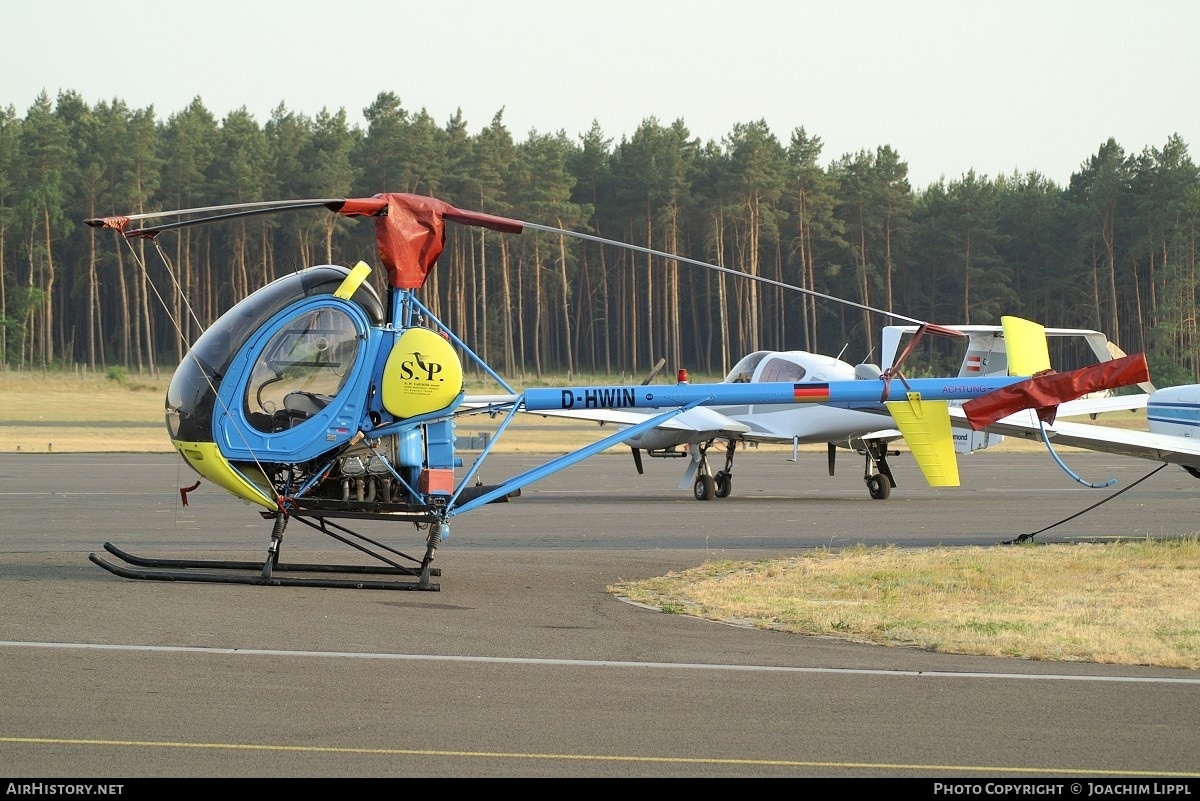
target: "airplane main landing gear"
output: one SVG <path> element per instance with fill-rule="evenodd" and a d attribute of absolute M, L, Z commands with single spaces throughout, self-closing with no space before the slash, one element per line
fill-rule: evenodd
<path fill-rule="evenodd" d="M 864 446 L 866 459 L 864 477 L 870 497 L 875 500 L 886 500 L 895 484 L 890 468 L 887 463 L 887 457 L 889 453 L 884 442 L 877 440 L 866 440 Z"/>

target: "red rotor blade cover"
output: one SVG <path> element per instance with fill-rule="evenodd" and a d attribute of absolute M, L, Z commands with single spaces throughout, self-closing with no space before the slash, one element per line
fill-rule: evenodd
<path fill-rule="evenodd" d="M 1044 373 L 963 403 L 963 410 L 972 428 L 980 430 L 1008 415 L 1026 409 L 1036 409 L 1039 419 L 1048 424 L 1053 424 L 1059 404 L 1097 391 L 1142 383 L 1149 380 L 1148 365 L 1144 354 L 1139 353 L 1064 373 Z"/>
<path fill-rule="evenodd" d="M 382 262 L 388 270 L 390 286 L 401 289 L 416 289 L 422 287 L 445 244 L 444 219 L 510 233 L 520 233 L 525 225 L 521 221 L 460 209 L 438 199 L 403 193 L 382 193 L 369 198 L 351 198 L 327 205 L 332 210 L 347 217 L 366 216 L 375 218 L 377 249 Z"/>

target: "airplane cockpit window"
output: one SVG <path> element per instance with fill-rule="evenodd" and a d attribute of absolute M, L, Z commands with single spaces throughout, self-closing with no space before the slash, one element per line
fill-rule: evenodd
<path fill-rule="evenodd" d="M 790 360 L 776 357 L 769 360 L 763 365 L 758 381 L 763 382 L 781 382 L 794 383 L 802 381 L 807 373 L 802 365 Z"/>
<path fill-rule="evenodd" d="M 353 319 L 345 311 L 335 308 L 322 308 L 302 314 L 274 335 L 263 350 L 248 383 L 245 404 L 248 418 L 255 429 L 268 433 L 286 430 L 320 412 L 342 389 L 351 373 L 362 342 Z"/>
<path fill-rule="evenodd" d="M 724 380 L 727 383 L 747 383 L 751 382 L 754 372 L 759 363 L 768 355 L 768 351 L 759 351 L 749 354 L 741 359 L 728 374 Z"/>

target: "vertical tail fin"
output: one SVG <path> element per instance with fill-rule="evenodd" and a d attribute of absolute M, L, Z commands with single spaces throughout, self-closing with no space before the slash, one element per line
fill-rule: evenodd
<path fill-rule="evenodd" d="M 976 378 L 994 375 L 1006 375 L 1008 366 L 1004 340 L 998 329 L 994 331 L 973 331 L 968 336 L 968 342 L 958 377 L 969 378 Z"/>
<path fill-rule="evenodd" d="M 1034 322 L 1011 316 L 1004 316 L 1001 320 L 1008 354 L 1009 374 L 1017 376 L 1032 376 L 1051 369 L 1045 327 Z"/>

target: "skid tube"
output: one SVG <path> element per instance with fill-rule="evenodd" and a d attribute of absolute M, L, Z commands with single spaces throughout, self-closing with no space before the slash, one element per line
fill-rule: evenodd
<path fill-rule="evenodd" d="M 279 586 L 299 586 L 352 589 L 440 591 L 440 584 L 430 581 L 430 576 L 440 576 L 440 570 L 429 565 L 439 537 L 436 527 L 429 534 L 430 542 L 425 558 L 420 560 L 392 549 L 321 517 L 319 524 L 292 514 L 291 517 L 386 564 L 382 567 L 374 565 L 281 563 L 279 559 L 283 527 L 277 518 L 267 558 L 263 562 L 156 558 L 142 557 L 126 552 L 109 542 L 104 543 L 104 550 L 121 561 L 115 564 L 92 552 L 88 560 L 114 574 L 128 579 Z M 329 530 L 330 525 L 377 548 L 413 562 L 416 566 L 407 566 Z M 275 575 L 278 573 L 342 574 L 350 579 L 319 576 Z M 375 578 L 380 576 L 409 577 L 386 580 Z"/>

